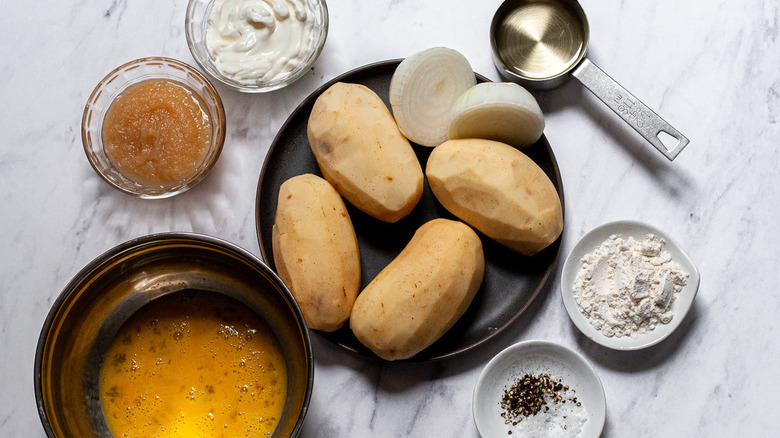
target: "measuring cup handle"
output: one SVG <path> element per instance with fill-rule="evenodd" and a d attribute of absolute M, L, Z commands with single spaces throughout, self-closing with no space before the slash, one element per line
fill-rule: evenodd
<path fill-rule="evenodd" d="M 690 141 L 673 127 L 635 97 L 594 64 L 586 58 L 572 71 L 572 75 L 577 79 L 665 156 L 671 161 L 678 155 Z M 667 148 L 659 137 L 662 132 L 676 139 L 677 143 L 671 148 Z"/>

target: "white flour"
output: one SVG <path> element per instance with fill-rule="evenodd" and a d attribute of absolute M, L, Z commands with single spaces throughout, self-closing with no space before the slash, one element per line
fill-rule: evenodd
<path fill-rule="evenodd" d="M 657 323 L 669 323 L 673 317 L 671 306 L 677 294 L 686 283 L 689 275 L 683 271 L 679 264 L 673 261 L 670 254 L 663 250 L 664 240 L 651 234 L 639 243 L 631 237 L 624 239 L 619 235 L 612 235 L 597 248 L 581 260 L 581 268 L 574 282 L 574 298 L 580 310 L 594 327 L 608 337 L 636 336 L 655 329 Z"/>

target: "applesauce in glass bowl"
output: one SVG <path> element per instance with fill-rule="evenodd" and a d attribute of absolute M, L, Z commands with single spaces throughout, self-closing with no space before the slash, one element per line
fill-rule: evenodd
<path fill-rule="evenodd" d="M 184 192 L 202 180 L 208 173 L 221 153 L 225 137 L 225 114 L 221 98 L 210 82 L 199 72 L 187 64 L 168 58 L 153 57 L 135 60 L 122 65 L 107 75 L 97 86 L 87 102 L 82 119 L 82 140 L 86 154 L 93 168 L 110 185 L 126 193 L 145 198 L 165 198 Z"/>

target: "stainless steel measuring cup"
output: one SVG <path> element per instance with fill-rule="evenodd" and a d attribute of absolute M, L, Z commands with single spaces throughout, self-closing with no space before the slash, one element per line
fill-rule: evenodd
<path fill-rule="evenodd" d="M 495 65 L 505 79 L 516 82 L 529 88 L 543 90 L 555 88 L 572 76 L 576 78 L 666 157 L 671 161 L 687 146 L 689 140 L 585 57 L 589 38 L 589 25 L 583 9 L 576 0 L 505 0 L 494 15 L 490 33 Z M 660 136 L 665 134 L 677 141 L 673 147 L 667 148 Z"/>

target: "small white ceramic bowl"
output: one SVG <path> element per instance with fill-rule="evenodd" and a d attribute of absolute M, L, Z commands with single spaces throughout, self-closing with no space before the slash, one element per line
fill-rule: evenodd
<path fill-rule="evenodd" d="M 561 291 L 564 305 L 574 325 L 586 336 L 600 345 L 617 350 L 636 350 L 646 348 L 656 344 L 669 336 L 679 325 L 691 308 L 699 287 L 700 277 L 699 271 L 680 245 L 666 233 L 650 225 L 635 221 L 618 221 L 599 226 L 582 237 L 565 260 L 561 276 Z M 671 306 L 674 316 L 668 324 L 656 324 L 655 329 L 636 336 L 608 337 L 594 327 L 579 309 L 574 297 L 573 285 L 581 266 L 581 258 L 590 253 L 611 236 L 619 233 L 623 238 L 632 237 L 636 240 L 642 241 L 648 234 L 653 234 L 663 239 L 665 244 L 662 250 L 668 252 L 672 257 L 689 275 L 687 283 L 677 295 Z"/>
<path fill-rule="evenodd" d="M 602 432 L 606 417 L 606 400 L 602 384 L 594 369 L 582 356 L 570 349 L 555 343 L 544 341 L 525 341 L 506 348 L 492 359 L 485 367 L 478 378 L 474 391 L 472 405 L 473 416 L 478 430 L 482 438 L 504 438 L 517 435 L 507 435 L 513 426 L 505 424 L 505 420 L 501 415 L 502 411 L 501 402 L 504 392 L 514 384 L 516 380 L 528 373 L 536 375 L 546 373 L 555 379 L 561 379 L 562 383 L 570 387 L 586 412 L 588 418 L 578 436 L 585 438 L 598 437 Z"/>

